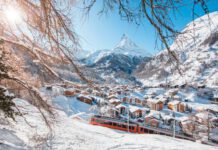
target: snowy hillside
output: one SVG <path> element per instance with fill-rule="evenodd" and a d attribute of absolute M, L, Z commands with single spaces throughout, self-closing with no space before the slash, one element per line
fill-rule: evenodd
<path fill-rule="evenodd" d="M 89 55 L 90 51 L 82 49 L 80 49 L 76 51 L 75 50 L 74 55 L 75 57 L 80 60 L 80 59 L 84 59 L 85 58 Z"/>
<path fill-rule="evenodd" d="M 198 143 L 185 140 L 176 139 L 169 137 L 157 135 L 141 134 L 133 134 L 119 131 L 97 126 L 90 125 L 87 121 L 79 119 L 79 114 L 73 114 L 70 118 L 62 111 L 56 111 L 57 120 L 53 126 L 53 133 L 51 137 L 48 130 L 42 120 L 39 112 L 35 107 L 24 101 L 18 98 L 17 102 L 18 106 L 22 108 L 21 111 L 24 112 L 29 111 L 23 117 L 17 117 L 17 122 L 9 121 L 9 122 L 1 118 L 0 131 L 0 149 L 3 150 L 7 149 L 14 150 L 25 150 L 34 148 L 39 149 L 49 149 L 62 150 L 69 149 L 84 150 L 88 149 L 91 150 L 114 149 L 155 149 L 162 150 L 167 149 L 181 150 L 186 149 L 193 150 L 198 149 L 205 150 L 209 149 L 212 150 L 217 148 Z M 28 126 L 25 121 L 32 123 L 33 127 Z M 64 107 L 68 107 L 67 103 L 63 103 L 62 106 L 65 105 Z M 63 97 L 59 97 L 59 100 L 63 99 Z"/>
<path fill-rule="evenodd" d="M 176 39 L 174 43 L 170 47 L 177 55 L 180 62 L 179 66 L 182 73 L 182 76 L 179 74 L 177 69 L 173 63 L 170 63 L 170 58 L 167 50 L 162 51 L 154 57 L 151 61 L 147 63 L 143 63 L 139 66 L 135 72 L 136 77 L 140 78 L 143 83 L 147 85 L 153 85 L 168 84 L 179 85 L 187 83 L 194 85 L 197 84 L 209 86 L 209 87 L 218 86 L 218 39 L 218 12 L 214 12 L 207 15 L 205 15 L 199 18 L 188 24 L 182 32 Z"/>
<path fill-rule="evenodd" d="M 72 149 L 72 148 L 80 150 L 87 150 L 85 149 L 94 150 L 100 150 L 133 149 L 139 150 L 146 149 L 144 150 L 151 149 L 162 150 L 166 149 L 168 150 L 172 149 L 177 150 L 182 150 L 187 149 L 192 150 L 199 149 L 204 150 L 208 149 L 215 150 L 215 147 L 208 146 L 183 140 L 175 139 L 168 137 L 157 135 L 149 135 L 143 134 L 143 135 L 127 133 L 106 128 L 102 127 L 89 125 L 85 122 L 73 119 L 65 118 L 62 121 L 64 120 L 65 124 L 59 124 L 58 129 L 56 134 L 59 135 L 53 139 L 52 147 L 57 150 L 68 149 Z"/>
<path fill-rule="evenodd" d="M 109 55 L 110 54 L 110 50 L 104 49 L 102 50 L 97 50 L 97 51 L 90 54 L 85 58 L 83 59 L 85 59 L 85 63 L 89 65 L 94 64 L 95 63 L 103 57 Z"/>

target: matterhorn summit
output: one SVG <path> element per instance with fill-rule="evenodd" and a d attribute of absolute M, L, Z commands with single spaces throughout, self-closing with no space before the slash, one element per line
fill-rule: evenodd
<path fill-rule="evenodd" d="M 123 35 L 118 43 L 111 51 L 111 52 L 119 54 L 123 54 L 128 56 L 131 57 L 137 56 L 140 57 L 151 56 L 151 54 L 150 54 L 144 49 L 135 44 L 126 34 L 123 34 Z"/>

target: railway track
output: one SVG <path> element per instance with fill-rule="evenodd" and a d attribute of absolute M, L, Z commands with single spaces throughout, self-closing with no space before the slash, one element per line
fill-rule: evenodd
<path fill-rule="evenodd" d="M 161 128 L 157 128 L 149 126 L 143 126 L 133 122 L 127 123 L 127 121 L 125 120 L 119 120 L 112 118 L 105 117 L 99 116 L 95 116 L 91 118 L 90 124 L 95 125 L 111 128 L 113 129 L 125 131 L 133 133 L 143 134 L 147 133 L 152 134 L 159 134 L 169 136 L 173 136 L 173 131 Z M 196 141 L 193 137 L 187 136 L 181 133 L 176 132 L 175 135 L 176 138 L 184 139 L 192 141 Z"/>

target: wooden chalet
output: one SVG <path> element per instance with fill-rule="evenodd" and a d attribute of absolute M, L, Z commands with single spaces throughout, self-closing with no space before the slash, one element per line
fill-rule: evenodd
<path fill-rule="evenodd" d="M 65 90 L 64 93 L 65 96 L 70 97 L 78 95 L 77 94 L 77 92 L 73 90 Z"/>
<path fill-rule="evenodd" d="M 113 105 L 116 106 L 122 103 L 121 100 L 116 98 L 113 98 L 108 101 Z"/>
<path fill-rule="evenodd" d="M 154 127 L 159 127 L 160 121 L 156 118 L 153 116 L 145 116 L 145 125 L 151 126 Z"/>
<path fill-rule="evenodd" d="M 175 111 L 181 112 L 185 112 L 186 111 L 186 107 L 185 103 L 184 103 L 180 101 L 175 100 L 168 103 L 168 108 Z"/>
<path fill-rule="evenodd" d="M 195 131 L 195 127 L 196 129 L 195 124 L 191 119 L 187 119 L 182 121 L 181 120 L 181 125 L 180 123 L 182 131 L 187 135 L 192 136 L 194 131 Z"/>
<path fill-rule="evenodd" d="M 142 105 L 143 101 L 143 99 L 135 98 L 135 104 L 138 105 Z"/>
<path fill-rule="evenodd" d="M 164 106 L 163 102 L 157 99 L 148 99 L 147 102 L 148 107 L 149 106 L 151 110 L 154 110 L 159 111 L 163 109 L 163 104 Z"/>
<path fill-rule="evenodd" d="M 126 96 L 125 95 L 122 99 L 123 104 L 124 103 L 127 103 L 129 98 Z"/>
<path fill-rule="evenodd" d="M 155 98 L 163 102 L 164 105 L 168 105 L 167 104 L 169 100 L 166 96 L 162 95 L 160 95 Z"/>
<path fill-rule="evenodd" d="M 200 112 L 195 115 L 196 119 L 197 122 L 204 125 L 208 125 L 208 121 L 209 117 L 208 119 L 210 113 L 206 111 L 202 111 L 204 112 Z"/>
<path fill-rule="evenodd" d="M 93 98 L 89 96 L 80 94 L 81 95 L 76 96 L 78 97 L 76 98 L 82 102 L 92 105 L 93 101 Z"/>
<path fill-rule="evenodd" d="M 124 115 L 127 113 L 128 109 L 126 105 L 121 103 L 122 104 L 117 105 L 116 108 L 118 110 L 119 114 Z"/>
<path fill-rule="evenodd" d="M 145 108 L 131 105 L 129 107 L 130 114 L 131 112 L 131 117 L 134 118 L 140 118 L 141 117 L 145 114 L 146 110 Z"/>

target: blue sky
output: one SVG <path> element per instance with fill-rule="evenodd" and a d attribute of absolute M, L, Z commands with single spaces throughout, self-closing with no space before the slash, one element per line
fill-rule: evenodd
<path fill-rule="evenodd" d="M 107 15 L 99 16 L 97 14 L 101 7 L 101 3 L 97 3 L 95 7 L 94 6 L 92 10 L 88 17 L 84 17 L 82 11 L 80 11 L 79 5 L 76 10 L 77 17 L 74 20 L 74 28 L 75 32 L 79 35 L 82 48 L 89 51 L 93 51 L 101 49 L 110 49 L 114 47 L 119 41 L 121 37 L 124 33 L 131 39 L 139 46 L 145 49 L 152 54 L 156 53 L 161 50 L 155 48 L 155 32 L 154 28 L 150 25 L 148 21 L 144 21 L 144 23 L 139 26 L 133 23 L 129 23 L 126 21 L 121 19 L 117 11 L 112 12 Z M 180 12 L 174 20 L 174 24 L 176 29 L 180 31 L 184 28 L 186 24 L 192 21 L 192 11 L 191 13 L 192 3 L 191 5 L 180 8 Z M 209 0 L 207 4 L 210 12 L 218 11 L 218 0 Z M 199 6 L 195 9 L 199 16 L 205 15 Z"/>

